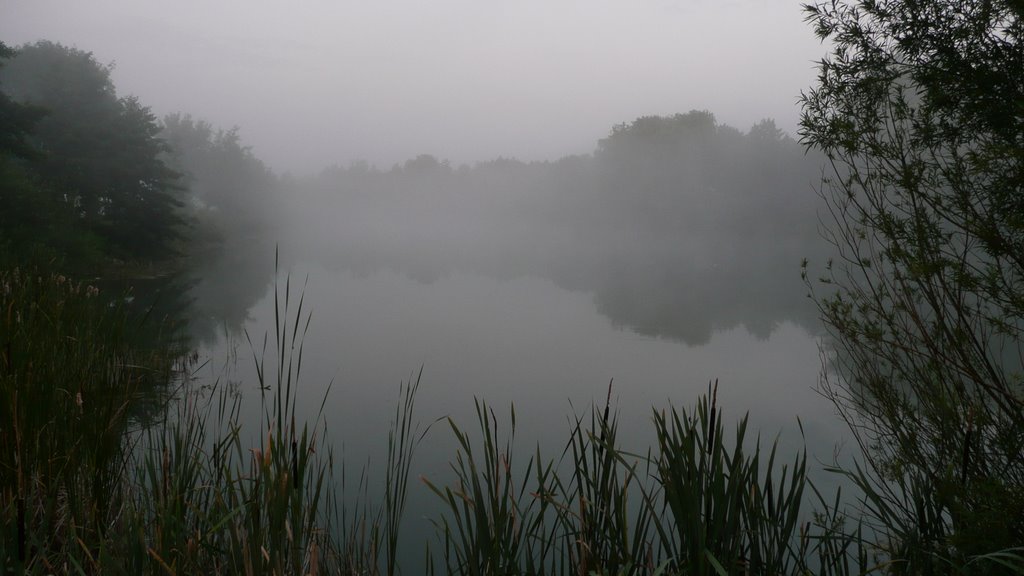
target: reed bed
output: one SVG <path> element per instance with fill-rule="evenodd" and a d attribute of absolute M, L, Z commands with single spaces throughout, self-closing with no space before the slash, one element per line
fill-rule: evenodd
<path fill-rule="evenodd" d="M 990 550 L 980 554 L 958 555 L 953 538 L 941 549 L 919 546 L 941 530 L 950 530 L 948 514 L 936 506 L 927 478 L 901 487 L 902 497 L 895 501 L 876 490 L 878 480 L 861 468 L 826 467 L 825 471 L 846 476 L 858 493 L 848 502 L 839 489 L 832 495 L 822 493 L 808 477 L 808 457 L 803 451 L 784 462 L 774 441 L 768 445 L 747 436 L 747 416 L 741 417 L 727 436 L 722 407 L 717 405 L 716 382 L 690 409 L 673 407 L 651 412 L 656 444 L 642 455 L 619 446 L 617 413 L 607 404 L 573 420 L 565 450 L 555 459 L 544 457 L 539 446 L 523 462 L 514 442 L 516 423 L 514 408 L 504 427 L 493 408 L 478 400 L 475 432 L 448 421 L 459 446 L 451 467 L 455 479 L 446 486 L 425 482 L 444 505 L 444 514 L 434 522 L 438 532 L 439 566 L 430 566 L 431 572 L 465 575 L 517 574 L 536 575 L 655 575 L 717 576 L 814 574 L 842 576 L 877 574 L 1024 575 L 1024 547 Z M 924 521 L 909 527 L 907 509 Z"/>
<path fill-rule="evenodd" d="M 386 491 L 383 505 L 375 506 L 363 490 L 346 499 L 344 477 L 336 483 L 334 450 L 323 441 L 327 424 L 320 413 L 308 423 L 295 413 L 304 337 L 311 316 L 292 301 L 290 278 L 275 290 L 276 329 L 254 352 L 263 416 L 256 422 L 243 422 L 240 397 L 223 386 L 195 386 L 189 375 L 188 357 L 167 343 L 153 350 L 141 348 L 131 332 L 136 323 L 118 303 L 124 299 L 102 298 L 95 287 L 74 283 L 59 275 L 28 275 L 15 270 L 1 274 L 3 317 L 0 407 L 0 574 L 394 574 L 397 570 L 399 525 L 404 507 L 413 451 L 419 440 L 411 417 L 418 381 L 403 384 L 387 448 Z M 161 410 L 140 416 L 139 407 L 155 395 L 165 398 Z"/>
<path fill-rule="evenodd" d="M 386 442 L 383 475 L 375 484 L 367 467 L 351 472 L 328 443 L 323 406 L 307 421 L 296 411 L 305 337 L 311 318 L 301 293 L 294 301 L 290 277 L 275 288 L 275 332 L 249 342 L 257 372 L 261 409 L 256 421 L 244 421 L 240 397 L 223 386 L 196 386 L 188 376 L 191 359 L 167 338 L 158 346 L 142 346 L 136 332 L 161 332 L 126 313 L 118 298 L 104 298 L 94 287 L 61 277 L 10 270 L 0 275 L 0 574 L 396 574 L 424 549 L 399 539 L 416 449 L 426 432 L 414 417 L 422 372 L 402 385 Z M 668 407 L 651 413 L 656 442 L 643 453 L 622 448 L 611 385 L 606 402 L 570 419 L 563 450 L 550 458 L 539 445 L 523 452 L 515 444 L 515 408 L 504 415 L 477 399 L 474 427 L 447 421 L 457 443 L 448 484 L 425 479 L 424 497 L 439 497 L 444 512 L 433 519 L 437 540 L 424 550 L 422 574 L 683 575 L 810 574 L 1024 574 L 1024 549 L 995 550 L 961 559 L 944 550 L 914 549 L 914 535 L 946 525 L 942 510 L 919 515 L 933 524 L 908 526 L 895 504 L 929 511 L 925 480 L 904 488 L 904 501 L 893 503 L 872 490 L 875 485 L 862 469 L 841 470 L 859 490 L 859 506 L 848 507 L 840 493 L 823 495 L 808 478 L 808 455 L 781 456 L 777 444 L 749 438 L 745 415 L 728 431 L 714 386 L 690 408 Z M 158 411 L 144 399 L 162 398 Z"/>
<path fill-rule="evenodd" d="M 574 420 L 566 447 L 557 460 L 543 458 L 539 446 L 517 472 L 513 467 L 515 418 L 512 410 L 508 433 L 503 437 L 494 411 L 484 403 L 477 403 L 478 442 L 452 421 L 450 426 L 460 446 L 452 467 L 456 480 L 449 486 L 427 485 L 446 505 L 446 513 L 436 523 L 440 535 L 443 572 L 451 574 L 676 574 L 699 575 L 746 574 L 868 574 L 863 540 L 839 541 L 836 516 L 818 516 L 817 521 L 806 507 L 809 486 L 806 454 L 798 454 L 790 464 L 778 465 L 776 443 L 764 453 L 758 440 L 747 454 L 746 417 L 740 420 L 730 441 L 726 439 L 721 408 L 717 406 L 714 388 L 690 410 L 671 408 L 652 413 L 657 445 L 645 454 L 628 453 L 618 443 L 618 417 L 608 404 Z"/>
<path fill-rule="evenodd" d="M 62 275 L 28 272 L 17 268 L 0 272 L 0 524 L 0 562 L 9 573 L 46 573 L 84 569 L 105 553 L 105 543 L 112 538 L 128 492 L 125 435 L 131 423 L 138 420 L 140 399 L 169 377 L 176 355 L 169 348 L 147 349 L 133 345 L 139 325 L 129 319 L 119 299 L 105 298 L 94 285 L 72 281 Z"/>

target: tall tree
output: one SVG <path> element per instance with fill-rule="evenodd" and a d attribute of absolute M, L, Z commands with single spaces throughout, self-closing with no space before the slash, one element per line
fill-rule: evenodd
<path fill-rule="evenodd" d="M 179 229 L 177 174 L 164 164 L 160 155 L 167 147 L 159 138 L 160 128 L 154 116 L 134 98 L 119 98 L 110 77 L 111 67 L 99 64 L 90 53 L 49 42 L 40 42 L 22 47 L 0 74 L 0 82 L 15 100 L 44 108 L 48 112 L 37 124 L 29 140 L 44 154 L 36 163 L 37 171 L 46 187 L 60 196 L 75 213 L 79 224 L 105 242 L 107 252 L 120 258 L 153 258 L 171 254 Z"/>
<path fill-rule="evenodd" d="M 66 247 L 78 243 L 80 249 L 87 249 L 87 242 L 75 242 L 69 211 L 58 201 L 53 193 L 42 186 L 32 169 L 33 162 L 41 159 L 44 154 L 31 142 L 31 134 L 45 113 L 41 108 L 17 102 L 4 92 L 0 84 L 0 249 L 9 258 L 41 246 L 54 247 L 60 243 Z M 17 54 L 15 50 L 0 42 L 0 67 Z"/>
<path fill-rule="evenodd" d="M 201 228 L 199 236 L 250 242 L 267 233 L 278 216 L 280 197 L 278 180 L 271 170 L 243 144 L 237 128 L 228 130 L 216 129 L 208 122 L 194 119 L 190 115 L 170 114 L 163 119 L 160 137 L 168 143 L 169 150 L 166 156 L 168 164 L 183 175 L 183 183 L 188 187 L 188 197 L 192 214 Z"/>
<path fill-rule="evenodd" d="M 855 475 L 865 488 L 871 509 L 889 526 L 890 554 L 907 573 L 949 573 L 948 560 L 964 568 L 969 557 L 1024 543 L 1024 371 L 1024 53 L 1020 4 L 1009 0 L 838 0 L 805 7 L 807 18 L 822 39 L 831 41 L 832 54 L 820 63 L 818 84 L 803 96 L 802 135 L 805 143 L 825 151 L 834 169 L 822 188 L 832 220 L 827 231 L 838 253 L 822 279 L 833 288 L 816 298 L 835 345 L 825 385 L 863 446 L 875 475 Z M 996 566 L 973 564 L 974 569 L 994 574 Z"/>
<path fill-rule="evenodd" d="M 42 109 L 15 102 L 6 92 L 0 91 L 0 155 L 10 155 L 23 158 L 35 156 L 35 152 L 28 140 L 30 133 L 44 114 Z M 3 62 L 15 56 L 18 52 L 0 41 L 0 68 L 4 67 Z"/>

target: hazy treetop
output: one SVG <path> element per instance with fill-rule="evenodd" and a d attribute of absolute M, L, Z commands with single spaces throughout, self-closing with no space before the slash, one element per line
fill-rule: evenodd
<path fill-rule="evenodd" d="M 366 2 L 311 0 L 295 3 L 240 0 L 159 2 L 5 0 L 0 8 L 0 38 L 12 46 L 45 38 L 93 52 L 98 62 L 116 62 L 112 75 L 120 92 L 137 95 L 159 115 L 181 110 L 226 127 L 239 125 L 256 153 L 276 169 L 307 173 L 331 164 L 363 159 L 384 167 L 427 152 L 458 165 L 502 156 L 533 160 L 587 152 L 613 125 L 642 116 L 707 108 L 721 121 L 744 129 L 765 117 L 773 117 L 782 130 L 795 132 L 798 92 L 814 83 L 813 63 L 825 52 L 803 21 L 797 0 L 528 0 L 514 3 L 464 0 Z"/>

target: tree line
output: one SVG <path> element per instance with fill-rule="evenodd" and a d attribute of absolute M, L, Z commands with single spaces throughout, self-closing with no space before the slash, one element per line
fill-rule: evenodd
<path fill-rule="evenodd" d="M 502 278 L 525 276 L 546 278 L 564 289 L 592 294 L 599 312 L 614 323 L 642 334 L 699 344 L 706 343 L 714 331 L 742 326 L 763 338 L 787 320 L 814 331 L 816 314 L 807 301 L 797 273 L 802 257 L 820 256 L 814 185 L 820 178 L 821 159 L 766 119 L 743 131 L 718 121 L 711 112 L 697 110 L 668 116 L 648 116 L 614 126 L 590 153 L 530 163 L 504 158 L 459 167 L 426 154 L 386 169 L 358 162 L 345 167 L 332 167 L 311 178 L 295 182 L 293 202 L 286 209 L 287 230 L 302 230 L 286 243 L 329 264 L 364 271 L 388 267 L 424 283 L 453 272 L 481 273 Z"/>
<path fill-rule="evenodd" d="M 551 274 L 567 286 L 588 282 L 600 267 L 587 259 L 613 263 L 608 296 L 637 294 L 631 282 L 650 260 L 668 290 L 681 282 L 658 258 L 676 250 L 686 253 L 686 233 L 702 227 L 747 230 L 759 251 L 778 235 L 800 246 L 804 231 L 758 231 L 771 222 L 730 209 L 740 205 L 808 215 L 794 196 L 760 196 L 734 182 L 787 170 L 786 158 L 803 147 L 823 154 L 821 228 L 831 245 L 831 259 L 812 259 L 805 269 L 806 286 L 826 328 L 822 390 L 832 398 L 858 443 L 859 466 L 843 471 L 859 488 L 861 529 L 834 526 L 856 540 L 860 571 L 900 574 L 1021 574 L 1024 536 L 1024 319 L 1024 204 L 1024 48 L 1024 7 L 1012 0 L 852 0 L 808 5 L 805 17 L 832 52 L 819 65 L 819 81 L 802 96 L 801 143 L 791 141 L 765 122 L 742 134 L 699 112 L 668 118 L 644 118 L 615 128 L 592 155 L 530 165 L 506 159 L 459 169 L 425 155 L 387 171 L 361 165 L 327 171 L 304 185 L 341 210 L 320 223 L 327 247 L 369 239 L 377 252 L 412 244 L 425 235 L 460 247 L 464 238 L 484 238 L 506 253 L 502 266 L 530 270 L 559 266 Z M 4 252 L 24 249 L 81 258 L 150 259 L 180 251 L 187 227 L 251 205 L 217 195 L 231 186 L 202 187 L 199 155 L 228 153 L 255 183 L 240 189 L 274 188 L 275 178 L 239 144 L 236 131 L 223 132 L 183 115 L 160 122 L 134 98 L 117 96 L 107 68 L 84 52 L 43 41 L 15 51 L 0 45 L 6 63 L 0 78 L 0 183 Z M 572 260 L 550 259 L 545 247 L 578 246 L 580 237 L 601 247 Z M 754 151 L 739 168 L 724 160 L 744 146 Z M 191 169 L 193 196 L 185 195 L 184 169 Z M 460 226 L 478 227 L 487 234 L 462 236 Z M 552 204 L 538 202 L 554 190 L 563 191 Z M 168 142 L 191 142 L 175 156 Z M 441 251 L 438 258 L 464 258 L 458 252 Z M 715 572 L 741 573 L 738 563 Z M 494 265 L 475 252 L 478 266 Z M 313 218 L 302 209 L 285 215 Z"/>
<path fill-rule="evenodd" d="M 59 258 L 65 267 L 93 270 L 114 264 L 165 262 L 222 236 L 227 225 L 255 230 L 268 226 L 271 197 L 277 188 L 277 179 L 239 140 L 237 130 L 214 130 L 209 124 L 176 114 L 160 120 L 136 97 L 119 95 L 111 78 L 112 66 L 99 63 L 91 53 L 43 40 L 14 49 L 0 43 L 0 240 L 9 256 L 38 263 Z"/>

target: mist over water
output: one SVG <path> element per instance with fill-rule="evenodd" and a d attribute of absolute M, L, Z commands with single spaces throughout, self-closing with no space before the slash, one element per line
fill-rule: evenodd
<path fill-rule="evenodd" d="M 330 438 L 353 468 L 381 459 L 400 384 L 424 374 L 416 409 L 423 424 L 448 416 L 470 427 L 478 398 L 505 415 L 515 406 L 521 450 L 540 445 L 548 457 L 558 458 L 571 429 L 569 420 L 610 397 L 620 416 L 623 447 L 641 454 L 653 440 L 652 410 L 689 405 L 715 381 L 727 421 L 737 421 L 747 410 L 766 443 L 778 435 L 785 458 L 805 446 L 819 460 L 829 461 L 843 430 L 827 402 L 814 392 L 821 367 L 817 313 L 801 277 L 801 262 L 823 263 L 829 251 L 817 229 L 822 159 L 793 139 L 793 109 L 778 113 L 788 133 L 770 119 L 735 128 L 703 109 L 672 114 L 683 98 L 653 106 L 624 105 L 650 72 L 640 65 L 624 67 L 644 78 L 623 80 L 604 92 L 569 91 L 535 118 L 513 105 L 488 107 L 489 140 L 466 125 L 482 115 L 472 95 L 453 96 L 451 132 L 436 129 L 436 93 L 421 86 L 379 94 L 382 113 L 404 105 L 398 123 L 381 123 L 376 132 L 353 120 L 343 127 L 337 119 L 350 113 L 344 101 L 325 112 L 320 91 L 282 107 L 257 113 L 256 91 L 233 93 L 234 104 L 254 121 L 229 130 L 204 120 L 203 107 L 191 108 L 187 98 L 174 108 L 198 112 L 161 115 L 162 162 L 181 176 L 173 196 L 188 227 L 182 267 L 172 277 L 135 285 L 140 304 L 156 303 L 169 316 L 186 318 L 186 333 L 201 355 L 195 377 L 200 384 L 232 387 L 241 393 L 252 422 L 257 423 L 260 397 L 256 365 L 273 345 L 274 323 L 304 321 L 276 316 L 287 291 L 292 313 L 301 297 L 310 321 L 304 340 L 299 406 L 302 416 L 327 420 Z M 442 423 L 427 435 L 412 474 L 444 481 L 455 445 Z M 0 84 L 21 101 L 45 101 L 54 91 L 32 84 L 41 66 L 13 58 L 0 75 Z M 429 532 L 432 496 L 417 484 L 407 530 L 418 538 Z M 455 74 L 447 64 L 394 76 L 428 84 Z M 719 97 L 730 118 L 760 116 L 734 99 Z M 322 166 L 326 156 L 341 163 L 296 174 L 281 173 L 280 166 Z M 42 44 L 33 51 L 40 57 L 63 52 L 90 59 L 64 47 Z M 587 130 L 559 133 L 558 110 L 570 125 L 593 121 Z M 729 93 L 733 77 L 717 86 L 705 80 L 702 94 Z M 532 70 L 558 91 L 559 70 Z M 532 93 L 526 84 L 512 91 L 496 80 L 501 96 Z M 272 130 L 284 117 L 305 134 Z M 614 110 L 625 110 L 614 125 L 596 123 Z M 504 53 L 489 70 L 523 57 Z M 374 85 L 363 69 L 351 86 Z M 494 149 L 514 150 L 521 159 L 491 155 Z M 282 84 L 269 79 L 266 94 L 278 94 Z M 636 111 L 653 109 L 667 115 L 635 117 Z M 98 77 L 107 80 L 118 69 L 100 67 Z M 337 92 L 334 78 L 324 82 L 325 94 Z M 508 149 L 494 145 L 503 133 L 510 139 Z M 431 96 L 418 107 L 411 105 L 417 94 Z M 523 146 L 525 133 L 536 140 L 533 150 Z M 428 140 L 417 124 L 435 127 Z M 586 142 L 562 157 L 570 142 Z M 730 91 L 756 100 L 749 90 Z"/>
<path fill-rule="evenodd" d="M 1020 406 L 1019 283 L 1018 161 L 1021 11 L 1014 3 L 882 3 L 737 0 L 334 2 L 4 0 L 0 5 L 0 325 L 8 332 L 0 347 L 0 446 L 0 515 L 9 527 L 0 560 L 22 568 L 75 565 L 91 571 L 344 571 L 425 574 L 483 555 L 488 566 L 541 565 L 540 571 L 815 573 L 848 571 L 1010 568 L 1021 528 Z"/>
<path fill-rule="evenodd" d="M 803 21 L 799 2 L 784 0 L 672 0 L 482 3 L 469 0 L 439 0 L 429 3 L 308 1 L 299 6 L 234 0 L 125 3 L 115 0 L 6 0 L 0 7 L 0 34 L 9 45 L 48 39 L 93 52 L 100 63 L 116 62 L 113 76 L 121 92 L 136 95 L 160 117 L 182 110 L 225 127 L 240 126 L 256 154 L 277 171 L 306 176 L 331 163 L 364 159 L 386 168 L 426 152 L 459 164 L 487 161 L 500 156 L 543 161 L 584 152 L 614 124 L 646 114 L 668 115 L 693 109 L 711 109 L 725 122 L 743 129 L 764 117 L 772 117 L 790 134 L 797 128 L 797 93 L 814 82 L 814 62 L 826 52 Z"/>
<path fill-rule="evenodd" d="M 301 190 L 285 209 L 289 244 L 299 253 L 336 268 L 362 271 L 388 267 L 426 284 L 454 271 L 470 271 L 498 278 L 525 276 L 547 279 L 562 289 L 590 294 L 597 311 L 617 326 L 642 334 L 697 345 L 706 343 L 714 331 L 741 326 L 763 339 L 785 320 L 814 331 L 814 314 L 799 276 L 801 260 L 821 255 L 813 184 L 821 163 L 767 120 L 744 133 L 717 123 L 709 112 L 693 112 L 668 118 L 650 117 L 616 127 L 592 154 L 533 164 L 504 159 L 456 168 L 425 154 L 385 172 L 362 164 L 328 170 L 299 184 Z"/>
<path fill-rule="evenodd" d="M 610 381 L 626 447 L 643 452 L 652 440 L 651 410 L 671 404 L 687 406 L 715 380 L 726 418 L 734 421 L 747 412 L 766 443 L 780 433 L 784 455 L 806 447 L 818 460 L 831 461 L 843 427 L 815 388 L 821 368 L 816 314 L 800 276 L 802 259 L 822 262 L 825 249 L 818 233 L 814 184 L 821 162 L 768 120 L 743 131 L 718 123 L 710 113 L 697 111 L 670 117 L 647 117 L 615 127 L 588 153 L 543 163 L 502 159 L 458 167 L 425 154 L 386 170 L 364 163 L 329 168 L 312 177 L 279 179 L 285 201 L 268 205 L 262 216 L 274 224 L 243 240 L 227 240 L 216 250 L 196 257 L 191 290 L 192 330 L 209 362 L 199 377 L 241 383 L 243 393 L 255 396 L 252 341 L 259 356 L 264 333 L 273 334 L 275 283 L 280 303 L 287 283 L 293 311 L 301 292 L 311 317 L 304 350 L 301 402 L 308 415 L 318 414 L 328 385 L 332 388 L 324 406 L 333 438 L 356 463 L 379 458 L 401 383 L 424 371 L 418 410 L 423 424 L 448 416 L 464 426 L 473 423 L 475 398 L 486 401 L 503 415 L 514 405 L 520 426 L 518 445 L 529 452 L 538 441 L 549 456 L 557 457 L 568 435 L 569 418 L 605 401 Z M 426 439 L 414 473 L 444 478 L 455 447 L 443 422 Z M 429 516 L 431 494 L 417 485 L 414 508 Z M 430 527 L 414 519 L 409 530 L 429 531 Z"/>
<path fill-rule="evenodd" d="M 497 571 L 749 573 L 829 572 L 1013 570 L 1024 531 L 1021 465 L 1020 249 L 1020 146 L 1020 3 L 926 3 L 784 0 L 582 0 L 334 2 L 4 0 L 0 5 L 0 413 L 0 524 L 0 572 L 73 565 L 81 571 L 243 571 L 417 574 L 487 565 Z"/>

